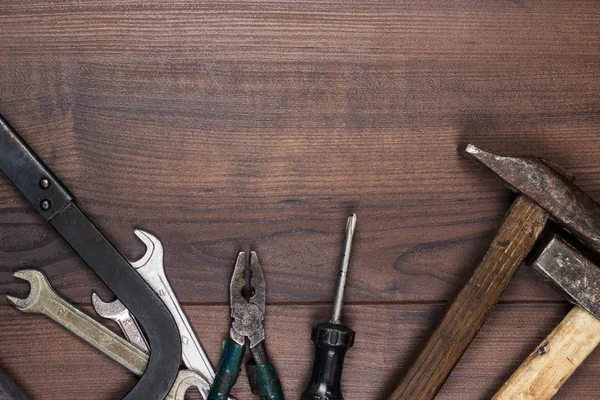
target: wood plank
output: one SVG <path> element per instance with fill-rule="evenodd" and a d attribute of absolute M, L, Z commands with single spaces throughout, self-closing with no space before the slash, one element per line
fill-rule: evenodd
<path fill-rule="evenodd" d="M 0 310 L 2 325 L 0 332 L 0 366 L 11 375 L 33 399 L 47 399 L 116 398 L 131 387 L 134 377 L 122 368 L 68 333 L 47 318 L 22 314 L 8 306 L 1 306 Z M 347 399 L 382 399 L 394 388 L 396 379 L 415 353 L 420 343 L 443 308 L 439 305 L 350 305 L 346 311 L 346 321 L 357 333 L 355 348 L 349 351 L 343 379 L 343 391 Z M 568 306 L 552 304 L 512 304 L 498 306 L 437 397 L 441 400 L 470 400 L 490 398 L 531 350 L 537 346 L 567 312 Z M 298 398 L 310 374 L 313 348 L 309 338 L 311 323 L 328 318 L 329 308 L 325 306 L 267 305 L 267 343 L 270 354 L 277 367 L 287 398 Z M 187 313 L 213 363 L 219 359 L 220 344 L 227 333 L 228 316 L 226 306 L 185 306 Z M 560 391 L 560 399 L 594 399 L 598 390 L 596 375 L 600 362 L 600 355 L 595 351 Z M 235 397 L 241 400 L 253 399 L 243 375 L 235 389 Z"/>
<path fill-rule="evenodd" d="M 558 162 L 576 175 L 581 187 L 600 200 L 598 131 L 600 126 L 600 8 L 595 0 L 490 2 L 394 0 L 359 2 L 300 0 L 286 1 L 104 0 L 73 1 L 4 0 L 0 4 L 0 110 L 76 195 L 82 207 L 127 257 L 138 258 L 144 249 L 131 232 L 137 227 L 155 233 L 165 244 L 165 269 L 213 361 L 218 360 L 220 343 L 227 330 L 227 285 L 237 250 L 251 247 L 259 252 L 268 284 L 270 346 L 289 398 L 297 398 L 309 373 L 313 347 L 308 339 L 310 323 L 326 316 L 333 291 L 345 218 L 350 211 L 358 212 L 359 224 L 348 286 L 348 322 L 358 330 L 357 346 L 349 353 L 343 388 L 348 399 L 385 398 L 449 300 L 475 267 L 513 198 L 489 173 L 456 155 L 456 144 L 467 140 L 502 154 L 537 154 Z M 35 398 L 117 398 L 133 384 L 133 377 L 45 319 L 20 315 L 0 298 L 0 364 Z M 503 298 L 504 303 L 490 318 L 440 393 L 441 400 L 488 399 L 568 309 L 561 298 L 528 268 L 521 268 Z M 13 278 L 12 271 L 27 267 L 42 268 L 63 296 L 88 307 L 92 290 L 108 299 L 109 293 L 68 247 L 30 208 L 4 176 L 0 175 L 0 294 L 25 294 L 28 285 Z M 560 391 L 560 399 L 596 399 L 596 373 L 600 360 L 595 352 Z M 252 398 L 243 378 L 236 393 L 241 400 Z"/>
<path fill-rule="evenodd" d="M 81 205 L 126 254 L 139 255 L 141 249 L 130 231 L 137 226 L 156 233 L 167 245 L 166 265 L 184 303 L 226 301 L 224 287 L 235 252 L 245 244 L 256 248 L 269 269 L 271 297 L 278 301 L 327 301 L 331 295 L 344 216 L 351 211 L 358 211 L 360 231 L 349 290 L 349 301 L 440 301 L 449 299 L 471 271 L 512 197 L 486 172 L 456 156 L 455 145 L 464 139 L 506 154 L 535 153 L 557 161 L 578 175 L 582 187 L 600 199 L 597 135 L 600 94 L 599 9 L 594 1 L 561 2 L 556 0 L 523 3 L 387 1 L 364 4 L 353 2 L 260 2 L 130 1 L 48 2 L 10 0 L 0 4 L 1 95 L 0 112 L 7 117 L 79 198 Z M 32 265 L 42 268 L 77 301 L 87 301 L 88 288 L 98 284 L 58 237 L 35 216 L 9 182 L 0 176 L 0 292 L 23 290 L 9 275 L 18 268 Z M 512 301 L 559 299 L 527 271 L 507 295 Z"/>

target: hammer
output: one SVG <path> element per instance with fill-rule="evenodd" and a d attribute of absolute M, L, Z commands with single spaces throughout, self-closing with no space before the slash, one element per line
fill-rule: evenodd
<path fill-rule="evenodd" d="M 492 399 L 495 400 L 550 400 L 554 395 L 585 359 L 600 343 L 600 269 L 561 238 L 554 236 L 543 249 L 531 265 L 544 279 L 548 281 L 575 306 L 554 330 L 535 350 L 509 379 Z"/>
<path fill-rule="evenodd" d="M 498 301 L 514 275 L 540 236 L 549 217 L 597 252 L 600 252 L 600 206 L 573 183 L 573 177 L 557 164 L 535 157 L 504 157 L 487 152 L 470 144 L 458 148 L 461 153 L 483 164 L 493 172 L 511 189 L 519 195 L 504 218 L 500 228 L 472 275 L 450 304 L 440 322 L 427 340 L 418 356 L 402 378 L 389 400 L 430 400 L 435 397 Z"/>

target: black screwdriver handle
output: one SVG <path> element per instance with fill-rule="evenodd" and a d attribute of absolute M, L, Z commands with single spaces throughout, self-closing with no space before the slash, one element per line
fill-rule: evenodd
<path fill-rule="evenodd" d="M 355 332 L 349 328 L 343 325 L 328 322 L 319 324 L 313 326 L 312 333 L 312 340 L 316 346 L 315 358 L 313 366 L 313 370 L 310 384 L 301 396 L 301 400 L 343 400 L 341 393 L 340 384 L 346 351 L 354 345 Z"/>

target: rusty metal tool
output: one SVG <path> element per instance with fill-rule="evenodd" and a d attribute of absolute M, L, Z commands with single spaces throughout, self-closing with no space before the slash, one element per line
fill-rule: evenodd
<path fill-rule="evenodd" d="M 490 153 L 468 144 L 461 150 L 464 154 L 481 163 L 491 170 L 510 189 L 530 199 L 543 209 L 552 219 L 582 242 L 600 255 L 600 205 L 571 181 L 566 171 L 554 163 L 537 157 L 528 156 L 522 157 L 513 157 L 501 156 Z"/>
<path fill-rule="evenodd" d="M 61 297 L 54 291 L 46 277 L 42 272 L 35 270 L 22 270 L 14 272 L 14 276 L 27 281 L 30 285 L 29 295 L 23 299 L 8 295 L 7 300 L 21 312 L 42 314 L 47 316 L 94 347 L 100 350 L 109 357 L 137 375 L 142 375 L 146 367 L 148 360 L 147 354 L 140 350 L 87 315 Z"/>
<path fill-rule="evenodd" d="M 340 265 L 337 288 L 333 306 L 332 316 L 330 321 L 313 325 L 311 337 L 316 346 L 311 379 L 306 389 L 301 396 L 301 400 L 342 400 L 341 387 L 341 378 L 346 352 L 353 346 L 355 338 L 355 331 L 342 324 L 342 309 L 345 286 L 349 264 L 353 238 L 355 232 L 357 220 L 356 214 L 352 214 L 347 220 L 342 259 Z"/>
<path fill-rule="evenodd" d="M 533 262 L 532 267 L 575 306 L 554 330 L 530 355 L 493 398 L 493 400 L 547 400 L 552 398 L 555 394 L 595 348 L 600 344 L 600 269 L 570 245 L 555 235 L 544 248 Z"/>
<path fill-rule="evenodd" d="M 247 262 L 245 252 L 239 252 L 230 283 L 230 303 L 232 320 L 229 340 L 225 341 L 223 348 L 221 362 L 216 376 L 209 393 L 208 400 L 223 400 L 227 398 L 239 375 L 247 343 L 252 356 L 250 361 L 246 363 L 246 370 L 252 392 L 263 400 L 284 400 L 282 387 L 273 365 L 269 360 L 266 350 L 265 342 L 264 316 L 266 305 L 266 286 L 261 265 L 255 252 L 251 252 L 249 265 L 251 294 L 246 299 L 243 293 L 244 289 L 248 288 L 248 282 L 245 275 Z"/>
<path fill-rule="evenodd" d="M 415 400 L 433 399 L 501 296 L 519 266 L 530 251 L 541 233 L 546 221 L 549 217 L 592 249 L 600 253 L 600 206 L 590 197 L 572 182 L 572 176 L 555 163 L 536 157 L 509 157 L 492 154 L 472 145 L 467 145 L 458 149 L 465 155 L 485 165 L 511 189 L 520 195 L 503 221 L 500 230 L 470 279 L 449 306 L 440 324 L 431 335 L 416 361 L 409 369 L 390 398 L 394 400 L 405 399 Z"/>
<path fill-rule="evenodd" d="M 181 361 L 181 343 L 178 330 L 173 318 L 164 304 L 118 251 L 84 214 L 77 206 L 72 195 L 58 179 L 43 163 L 9 124 L 0 115 L 0 168 L 33 206 L 57 231 L 123 303 L 138 320 L 147 336 L 151 353 L 147 368 L 139 381 L 123 399 L 128 400 L 163 400 L 175 381 Z"/>
<path fill-rule="evenodd" d="M 8 295 L 7 300 L 19 310 L 26 313 L 39 313 L 49 317 L 136 375 L 141 376 L 147 367 L 149 357 L 147 351 L 143 351 L 96 321 L 58 295 L 51 286 L 47 278 L 42 272 L 35 270 L 19 270 L 13 275 L 30 283 L 30 292 L 25 300 Z M 188 387 L 196 387 L 205 397 L 211 385 L 201 376 L 194 371 L 182 370 L 178 374 L 166 397 L 166 400 L 183 400 Z M 4 400 L 1 396 L 2 391 L 0 391 L 0 400 Z M 6 399 L 13 399 L 13 396 Z"/>
<path fill-rule="evenodd" d="M 532 200 L 521 194 L 515 201 L 501 222 L 500 227 L 485 253 L 478 263 L 472 275 L 450 303 L 441 320 L 432 332 L 415 360 L 405 373 L 397 387 L 389 397 L 390 400 L 433 400 L 480 329 L 512 279 L 518 269 L 540 236 L 547 222 L 548 214 Z"/>

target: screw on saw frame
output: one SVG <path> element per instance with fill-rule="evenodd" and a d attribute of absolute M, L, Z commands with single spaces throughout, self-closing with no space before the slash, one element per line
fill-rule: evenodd
<path fill-rule="evenodd" d="M 47 178 L 45 177 L 40 179 L 39 186 L 43 189 L 49 189 L 51 185 L 51 181 Z"/>
<path fill-rule="evenodd" d="M 43 211 L 47 211 L 51 209 L 52 205 L 52 204 L 51 200 L 47 199 L 43 199 L 40 203 L 40 207 Z"/>

